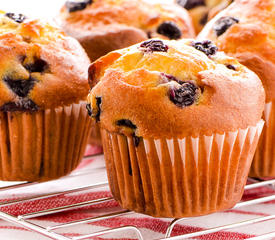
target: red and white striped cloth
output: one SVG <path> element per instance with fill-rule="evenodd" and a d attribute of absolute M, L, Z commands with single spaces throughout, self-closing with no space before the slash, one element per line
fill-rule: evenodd
<path fill-rule="evenodd" d="M 158 239 L 163 238 L 171 219 L 158 219 L 139 214 L 130 214 L 110 219 L 87 224 L 82 224 L 60 229 L 56 232 L 68 237 L 78 236 L 120 226 L 133 225 L 138 227 L 141 231 L 144 239 Z M 194 232 L 201 230 L 229 224 L 263 216 L 266 216 L 275 214 L 275 201 L 264 203 L 224 212 L 196 218 L 187 219 L 175 226 L 172 236 Z M 60 195 L 56 197 L 16 204 L 0 208 L 0 210 L 15 215 L 25 214 L 45 209 L 91 200 L 93 199 L 111 196 L 110 192 L 105 188 L 94 191 L 79 192 L 72 194 Z M 95 182 L 106 181 L 106 174 L 104 170 L 100 170 L 92 175 L 82 175 L 65 179 L 23 188 L 22 190 L 8 191 L 0 195 L 1 201 L 20 198 L 20 197 L 58 191 L 79 186 L 85 186 Z M 67 212 L 41 217 L 31 220 L 34 223 L 43 226 L 50 226 L 100 215 L 109 212 L 121 210 L 118 204 L 114 201 L 104 203 Z M 270 232 L 275 230 L 275 219 L 257 224 L 203 236 L 195 239 L 207 239 L 212 240 L 219 239 L 223 240 L 228 239 L 236 240 L 240 239 L 244 239 Z M 0 220 L 0 240 L 39 240 L 50 239 L 30 231 L 20 226 Z M 264 187 L 253 190 L 246 191 L 243 200 L 249 200 L 263 196 L 267 196 L 275 193 L 271 188 Z M 85 159 L 79 166 L 77 171 L 82 171 L 103 166 L 103 161 L 102 157 L 93 157 L 95 158 Z M 115 234 L 92 238 L 97 240 L 104 239 L 121 239 L 125 240 L 136 239 L 135 233 L 128 231 Z M 90 153 L 100 150 L 96 148 L 91 148 L 87 150 Z"/>

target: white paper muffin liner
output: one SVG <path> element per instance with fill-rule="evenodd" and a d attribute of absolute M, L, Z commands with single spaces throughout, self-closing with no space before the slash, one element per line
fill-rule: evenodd
<path fill-rule="evenodd" d="M 275 102 L 272 101 L 265 104 L 265 107 L 263 117 L 265 121 L 265 125 L 263 128 L 262 134 L 259 140 L 258 146 L 256 150 L 255 156 L 252 163 L 251 169 L 249 175 L 253 177 L 275 177 Z"/>
<path fill-rule="evenodd" d="M 176 218 L 202 215 L 229 208 L 236 204 L 241 198 L 251 163 L 264 123 L 261 119 L 257 125 L 235 131 L 222 134 L 214 134 L 210 136 L 188 137 L 181 139 L 148 139 L 142 138 L 137 148 L 132 137 L 127 137 L 117 133 L 111 133 L 104 129 L 101 130 L 103 145 L 110 188 L 115 198 L 124 208 L 158 217 L 171 217 Z"/>
<path fill-rule="evenodd" d="M 57 178 L 65 175 L 71 172 L 78 164 L 82 158 L 90 132 L 91 122 L 86 110 L 86 104 L 83 102 L 53 109 L 42 110 L 30 113 L 26 112 L 0 112 L 0 179 L 8 181 L 44 181 Z"/>

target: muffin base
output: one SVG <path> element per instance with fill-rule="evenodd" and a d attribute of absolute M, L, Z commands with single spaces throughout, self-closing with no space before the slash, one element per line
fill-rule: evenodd
<path fill-rule="evenodd" d="M 275 177 L 275 146 L 274 148 L 275 140 L 275 100 L 265 104 L 265 108 L 263 118 L 265 121 L 265 125 L 263 128 L 262 134 L 259 141 L 249 174 L 249 176 L 254 177 Z"/>
<path fill-rule="evenodd" d="M 71 172 L 78 164 L 83 156 L 90 131 L 91 121 L 88 116 L 85 106 L 87 104 L 83 103 L 75 104 L 54 109 L 41 110 L 33 113 L 23 112 L 0 112 L 0 179 L 7 181 L 45 181 L 58 178 Z"/>
<path fill-rule="evenodd" d="M 91 129 L 91 133 L 89 137 L 88 143 L 92 145 L 102 146 L 101 137 L 99 124 L 97 124 L 94 120 L 92 123 Z"/>
<path fill-rule="evenodd" d="M 263 125 L 263 120 L 256 125 L 243 130 L 208 136 L 203 135 L 195 138 L 191 136 L 181 139 L 141 139 L 137 148 L 133 138 L 116 133 L 111 133 L 104 129 L 101 130 L 103 145 L 110 188 L 114 197 L 120 204 L 124 208 L 157 217 L 171 217 L 176 218 L 198 216 L 230 208 L 240 200 L 246 183 L 248 173 Z"/>

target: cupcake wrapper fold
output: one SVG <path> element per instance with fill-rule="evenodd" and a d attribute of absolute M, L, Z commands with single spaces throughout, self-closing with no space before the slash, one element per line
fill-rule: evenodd
<path fill-rule="evenodd" d="M 206 136 L 193 137 L 189 136 L 182 139 L 162 139 L 142 138 L 136 148 L 134 139 L 117 133 L 111 133 L 104 129 L 101 130 L 103 145 L 110 188 L 116 200 L 125 208 L 157 217 L 172 217 L 176 218 L 201 215 L 227 209 L 236 204 L 241 198 L 249 169 L 264 122 L 262 120 L 255 126 L 251 126 L 244 130 Z"/>
<path fill-rule="evenodd" d="M 100 129 L 99 124 L 94 121 L 92 123 L 91 129 L 91 133 L 89 137 L 88 143 L 92 145 L 102 146 L 101 140 Z"/>
<path fill-rule="evenodd" d="M 275 177 L 275 101 L 272 101 L 265 104 L 265 107 L 263 117 L 265 121 L 265 125 L 263 128 L 262 134 L 259 140 L 258 146 L 254 157 L 249 175 L 252 177 Z"/>
<path fill-rule="evenodd" d="M 42 110 L 30 113 L 26 112 L 0 112 L 0 179 L 10 181 L 44 181 L 54 179 L 65 175 L 71 172 L 78 164 L 83 156 L 87 141 L 90 133 L 91 121 L 88 116 L 84 102 L 54 109 Z"/>

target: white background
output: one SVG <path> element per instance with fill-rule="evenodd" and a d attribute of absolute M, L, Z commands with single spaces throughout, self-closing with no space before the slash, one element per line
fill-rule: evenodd
<path fill-rule="evenodd" d="M 64 0 L 0 0 L 0 9 L 5 11 L 7 12 L 11 12 L 22 13 L 28 16 L 31 16 L 41 18 L 53 17 L 57 15 L 58 11 L 64 3 Z"/>

